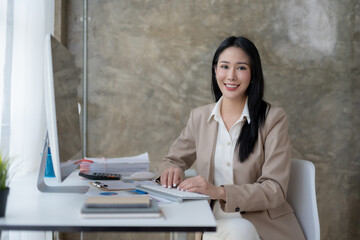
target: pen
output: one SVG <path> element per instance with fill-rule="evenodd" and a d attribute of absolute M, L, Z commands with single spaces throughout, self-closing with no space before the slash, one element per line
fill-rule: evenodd
<path fill-rule="evenodd" d="M 104 188 L 109 186 L 105 184 L 100 182 L 95 182 L 99 188 Z"/>
<path fill-rule="evenodd" d="M 95 182 L 89 182 L 94 186 L 100 188 L 106 188 L 109 186 L 105 184 L 97 181 Z"/>

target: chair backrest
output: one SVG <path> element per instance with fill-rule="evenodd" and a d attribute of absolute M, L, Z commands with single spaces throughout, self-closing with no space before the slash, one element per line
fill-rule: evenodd
<path fill-rule="evenodd" d="M 293 208 L 307 240 L 320 240 L 320 228 L 317 205 L 316 199 L 315 180 L 315 168 L 312 162 L 304 160 L 292 159 L 291 170 L 288 189 L 287 194 L 287 200 Z"/>

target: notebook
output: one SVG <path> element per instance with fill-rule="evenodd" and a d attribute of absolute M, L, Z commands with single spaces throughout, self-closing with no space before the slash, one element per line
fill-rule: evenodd
<path fill-rule="evenodd" d="M 150 198 L 147 196 L 129 196 L 111 197 L 91 196 L 93 197 L 88 197 L 85 202 L 85 207 L 90 208 L 142 208 L 149 207 L 150 205 Z"/>
<path fill-rule="evenodd" d="M 156 201 L 151 199 L 150 200 L 150 205 L 147 207 L 103 207 L 105 208 L 99 207 L 88 207 L 84 204 L 81 210 L 81 216 L 84 218 L 156 218 L 161 217 L 161 211 Z"/>

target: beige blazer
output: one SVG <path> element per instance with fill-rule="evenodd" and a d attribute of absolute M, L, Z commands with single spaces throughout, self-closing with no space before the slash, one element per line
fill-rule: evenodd
<path fill-rule="evenodd" d="M 271 106 L 266 118 L 264 126 L 259 131 L 258 138 L 253 151 L 245 162 L 239 163 L 238 154 L 234 154 L 234 185 L 224 185 L 226 192 L 226 201 L 219 200 L 222 210 L 226 212 L 240 212 L 242 217 L 252 222 L 256 228 L 261 238 L 265 240 L 304 240 L 305 238 L 291 206 L 286 201 L 286 195 L 290 170 L 291 148 L 288 136 L 288 124 L 285 111 L 277 107 Z M 195 163 L 197 173 L 213 184 L 214 178 L 214 155 L 217 135 L 218 123 L 212 118 L 208 121 L 210 115 L 215 104 L 210 104 L 193 110 L 185 128 L 172 145 L 167 156 L 163 160 L 158 169 L 158 175 L 166 168 L 175 165 L 185 170 Z"/>

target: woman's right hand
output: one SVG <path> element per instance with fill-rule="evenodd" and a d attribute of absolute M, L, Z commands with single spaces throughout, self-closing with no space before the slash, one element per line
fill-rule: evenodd
<path fill-rule="evenodd" d="M 170 168 L 166 168 L 161 175 L 160 180 L 161 185 L 168 188 L 177 187 L 183 180 L 183 175 L 184 173 L 182 169 L 178 167 L 168 167 Z"/>

